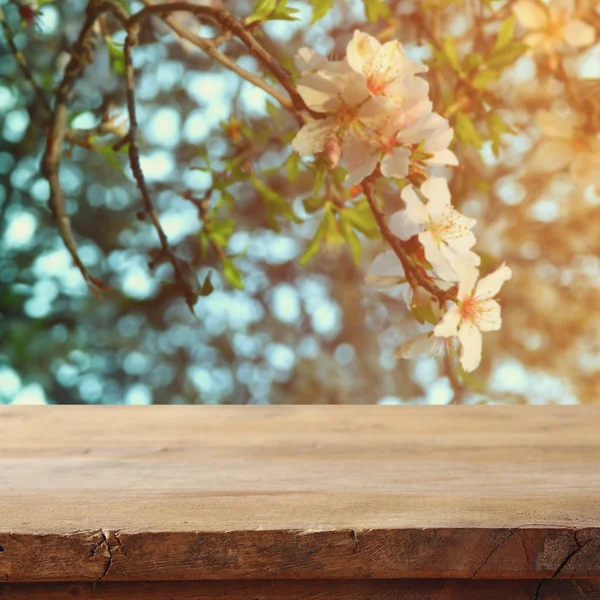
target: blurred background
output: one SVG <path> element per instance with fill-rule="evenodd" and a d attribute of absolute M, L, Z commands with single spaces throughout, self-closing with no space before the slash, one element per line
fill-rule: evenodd
<path fill-rule="evenodd" d="M 198 299 L 193 316 L 173 284 L 169 264 L 150 265 L 158 242 L 155 231 L 138 213 L 142 205 L 123 152 L 114 152 L 101 135 L 94 139 L 95 151 L 70 145 L 59 172 L 83 262 L 111 291 L 92 295 L 64 247 L 47 206 L 48 186 L 38 168 L 45 141 L 43 115 L 3 36 L 0 40 L 0 403 L 33 404 L 357 404 L 448 403 L 458 398 L 465 403 L 567 404 L 600 402 L 600 102 L 600 14 L 597 2 L 535 3 L 541 12 L 506 1 L 452 0 L 377 3 L 337 0 L 327 14 L 312 25 L 313 8 L 306 2 L 289 1 L 299 20 L 266 22 L 261 42 L 293 73 L 293 53 L 303 45 L 339 58 L 356 27 L 384 39 L 399 39 L 411 56 L 432 65 L 428 74 L 436 110 L 448 116 L 456 130 L 455 149 L 462 166 L 441 173 L 451 178 L 454 204 L 478 221 L 476 249 L 491 266 L 506 260 L 515 274 L 502 290 L 503 329 L 485 335 L 483 365 L 456 387 L 441 361 L 424 355 L 413 362 L 394 358 L 398 346 L 421 329 L 397 294 L 377 292 L 364 284 L 364 274 L 383 244 L 359 234 L 363 255 L 353 257 L 344 241 L 329 240 L 305 265 L 298 265 L 319 224 L 321 205 L 310 204 L 315 172 L 291 156 L 289 144 L 299 125 L 260 89 L 227 70 L 153 18 L 144 25 L 134 54 L 142 163 L 165 233 L 178 253 L 188 258 L 202 281 L 211 272 L 212 294 Z M 3 1 L 0 8 L 40 87 L 51 97 L 82 24 L 84 0 L 44 2 L 32 23 L 16 4 Z M 120 33 L 116 27 L 99 40 L 94 61 L 75 87 L 69 126 L 78 131 L 93 130 L 107 113 L 116 128 L 126 126 Z M 197 207 L 184 196 L 201 197 L 221 177 L 229 182 L 212 191 L 210 201 L 222 203 L 219 215 L 222 246 L 236 264 L 225 279 L 219 253 L 207 251 Z M 497 45 L 499 28 L 512 18 L 514 39 L 529 44 L 485 69 L 494 72 L 477 80 L 470 75 L 483 70 L 470 55 L 486 56 Z M 225 39 L 220 49 L 250 72 L 262 71 L 240 42 Z M 179 26 L 209 38 L 220 32 L 180 14 Z M 254 2 L 231 0 L 220 3 L 238 17 L 251 14 Z M 398 195 L 386 190 L 389 210 L 401 207 Z M 490 106 L 504 125 L 494 125 Z"/>

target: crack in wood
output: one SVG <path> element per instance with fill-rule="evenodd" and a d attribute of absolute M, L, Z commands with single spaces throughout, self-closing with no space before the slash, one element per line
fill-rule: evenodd
<path fill-rule="evenodd" d="M 470 579 L 474 579 L 478 573 L 485 565 L 498 550 L 512 537 L 515 532 L 519 531 L 523 525 L 517 528 L 513 528 L 509 530 L 509 534 L 502 540 L 500 542 L 488 555 L 475 571 Z"/>
<path fill-rule="evenodd" d="M 591 538 L 582 543 L 578 538 L 578 530 L 573 530 L 573 538 L 577 546 L 577 547 L 566 556 L 556 569 L 551 577 L 549 578 L 542 579 L 536 588 L 533 600 L 539 600 L 539 594 L 544 583 L 550 580 L 557 578 L 571 560 L 576 555 L 595 538 Z"/>
<path fill-rule="evenodd" d="M 119 535 L 119 531 L 112 532 L 101 529 L 98 532 L 102 535 L 102 540 L 94 550 L 94 556 L 99 547 L 105 546 L 108 553 L 108 558 L 106 566 L 103 573 L 98 580 L 101 581 L 105 579 L 109 572 L 113 564 L 113 560 L 114 556 L 113 553 L 117 548 L 121 551 L 122 545 Z M 116 541 L 116 545 L 111 544 L 112 537 Z"/>
<path fill-rule="evenodd" d="M 352 554 L 357 554 L 359 551 L 359 541 L 358 536 L 356 530 L 352 529 L 350 532 L 354 543 Z"/>

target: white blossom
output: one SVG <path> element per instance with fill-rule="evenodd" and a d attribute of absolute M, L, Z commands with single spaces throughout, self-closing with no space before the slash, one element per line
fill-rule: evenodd
<path fill-rule="evenodd" d="M 459 273 L 459 283 L 457 297 L 458 303 L 453 303 L 436 326 L 434 332 L 435 336 L 446 338 L 457 336 L 461 347 L 460 363 L 466 372 L 472 371 L 478 367 L 481 361 L 482 343 L 482 332 L 495 331 L 500 329 L 502 323 L 500 305 L 494 298 L 499 291 L 504 282 L 510 279 L 512 275 L 511 269 L 503 263 L 496 271 L 480 279 L 476 284 L 480 271 L 467 262 L 460 260 L 456 262 L 455 268 Z"/>
<path fill-rule="evenodd" d="M 585 188 L 590 185 L 600 186 L 600 139 L 596 136 L 583 131 L 581 120 L 569 116 L 565 116 L 545 110 L 540 110 L 536 115 L 536 121 L 541 131 L 547 137 L 538 144 L 531 157 L 530 162 L 531 169 L 538 172 L 552 172 L 559 171 L 568 167 L 571 176 L 576 185 L 581 188 Z"/>
<path fill-rule="evenodd" d="M 403 128 L 411 126 L 420 116 L 431 112 L 432 103 L 426 97 L 412 104 L 405 104 L 401 109 L 390 112 L 384 112 L 374 103 L 368 103 L 361 111 L 361 121 L 364 127 L 345 139 L 344 148 L 345 163 L 348 169 L 345 185 L 349 187 L 357 184 L 373 172 L 379 162 L 381 174 L 385 177 L 403 178 L 407 176 L 409 169 L 411 150 L 409 145 L 403 143 L 398 137 Z"/>
<path fill-rule="evenodd" d="M 427 71 L 428 67 L 407 58 L 403 48 L 398 41 L 391 41 L 382 45 L 377 39 L 363 32 L 355 31 L 352 39 L 348 45 L 346 57 L 349 65 L 357 73 L 364 77 L 366 88 L 373 97 L 390 100 L 396 103 L 410 97 L 428 96 L 428 85 L 426 81 L 413 75 Z"/>
<path fill-rule="evenodd" d="M 457 256 L 461 256 L 473 266 L 480 264 L 480 259 L 471 249 L 477 240 L 471 230 L 477 222 L 461 214 L 451 205 L 450 193 L 446 180 L 440 177 L 434 177 L 425 181 L 421 186 L 420 191 L 428 200 L 427 205 L 421 201 L 411 186 L 407 186 L 402 192 L 402 197 L 405 202 L 408 218 L 424 228 L 419 232 L 418 237 L 425 250 L 425 257 L 432 266 L 439 277 L 448 281 L 457 281 L 457 275 L 453 266 Z"/>
<path fill-rule="evenodd" d="M 424 160 L 424 163 L 432 165 L 447 165 L 454 166 L 458 165 L 458 160 L 454 153 L 448 149 L 448 147 L 453 137 L 453 130 L 446 119 L 435 113 L 423 114 L 409 126 L 398 132 L 397 137 L 397 141 L 405 144 L 422 144 L 421 150 L 433 156 Z"/>
<path fill-rule="evenodd" d="M 535 0 L 520 0 L 514 4 L 512 9 L 518 21 L 527 32 L 523 41 L 535 49 L 547 52 L 554 52 L 564 44 L 572 48 L 579 48 L 591 45 L 595 40 L 595 31 L 593 27 L 581 19 L 574 18 L 572 2 L 563 0 L 550 0 L 547 7 Z"/>
<path fill-rule="evenodd" d="M 326 118 L 312 121 L 304 125 L 292 142 L 292 148 L 302 156 L 311 156 L 322 152 L 329 141 L 333 138 L 341 140 L 344 136 L 357 122 L 361 106 L 364 102 L 369 100 L 369 96 L 360 77 L 352 72 L 340 73 L 323 70 L 302 75 L 297 82 L 296 86 L 299 94 L 310 109 L 329 114 Z"/>

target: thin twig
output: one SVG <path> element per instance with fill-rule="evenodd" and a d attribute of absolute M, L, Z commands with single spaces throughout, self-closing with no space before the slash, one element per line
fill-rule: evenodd
<path fill-rule="evenodd" d="M 1 6 L 0 9 L 0 26 L 1 26 L 9 47 L 22 72 L 31 85 L 37 98 L 47 114 L 51 114 L 52 111 L 49 103 L 41 89 L 36 82 L 32 72 L 22 52 L 17 48 L 11 31 L 6 21 Z"/>
<path fill-rule="evenodd" d="M 88 285 L 92 284 L 99 287 L 103 287 L 98 280 L 92 277 L 79 256 L 77 244 L 73 235 L 70 218 L 66 209 L 66 202 L 59 178 L 59 170 L 63 149 L 64 142 L 67 132 L 68 110 L 68 104 L 73 87 L 78 79 L 82 76 L 88 64 L 92 61 L 95 48 L 95 40 L 93 32 L 94 24 L 101 13 L 111 9 L 111 4 L 90 0 L 86 9 L 84 24 L 78 37 L 71 50 L 71 57 L 67 66 L 62 80 L 58 87 L 55 97 L 55 104 L 47 137 L 46 145 L 41 164 L 41 171 L 48 181 L 50 189 L 49 206 L 56 220 L 59 233 L 72 258 Z"/>
<path fill-rule="evenodd" d="M 255 56 L 272 74 L 279 82 L 289 95 L 293 106 L 296 110 L 305 110 L 314 118 L 324 118 L 324 114 L 309 109 L 293 84 L 289 75 L 256 39 L 249 29 L 240 21 L 227 11 L 209 6 L 196 5 L 186 2 L 170 2 L 162 5 L 146 3 L 145 8 L 131 16 L 128 21 L 128 26 L 136 25 L 149 16 L 154 15 L 160 16 L 177 12 L 186 12 L 207 18 L 215 22 L 225 30 L 230 31 L 245 44 L 251 55 Z"/>
<path fill-rule="evenodd" d="M 179 36 L 187 40 L 207 53 L 209 56 L 254 85 L 262 89 L 276 100 L 286 109 L 291 112 L 297 113 L 291 101 L 278 91 L 267 83 L 260 77 L 248 71 L 240 66 L 220 51 L 214 42 L 196 35 L 190 32 L 176 23 L 171 16 L 165 15 L 159 17 Z M 147 0 L 142 0 L 146 6 L 154 6 Z"/>
<path fill-rule="evenodd" d="M 169 244 L 168 239 L 162 227 L 148 189 L 143 172 L 141 168 L 137 140 L 138 125 L 135 101 L 135 86 L 134 71 L 132 59 L 132 49 L 137 43 L 137 26 L 128 24 L 124 48 L 126 90 L 127 106 L 129 117 L 129 128 L 126 138 L 128 145 L 128 153 L 130 166 L 143 200 L 145 213 L 149 216 L 160 240 L 162 255 L 166 257 L 173 266 L 176 284 L 183 292 L 189 308 L 193 313 L 193 307 L 198 296 L 198 282 L 193 273 L 189 272 L 188 265 L 174 253 Z"/>

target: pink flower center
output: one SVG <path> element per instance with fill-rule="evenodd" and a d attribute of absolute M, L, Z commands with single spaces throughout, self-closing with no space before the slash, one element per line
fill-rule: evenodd
<path fill-rule="evenodd" d="M 381 95 L 385 89 L 387 82 L 382 78 L 375 75 L 369 75 L 366 82 L 367 88 L 372 95 L 377 96 Z"/>
<path fill-rule="evenodd" d="M 480 312 L 480 307 L 478 302 L 471 296 L 466 298 L 461 302 L 460 307 L 460 313 L 462 320 L 473 321 L 479 316 Z"/>

